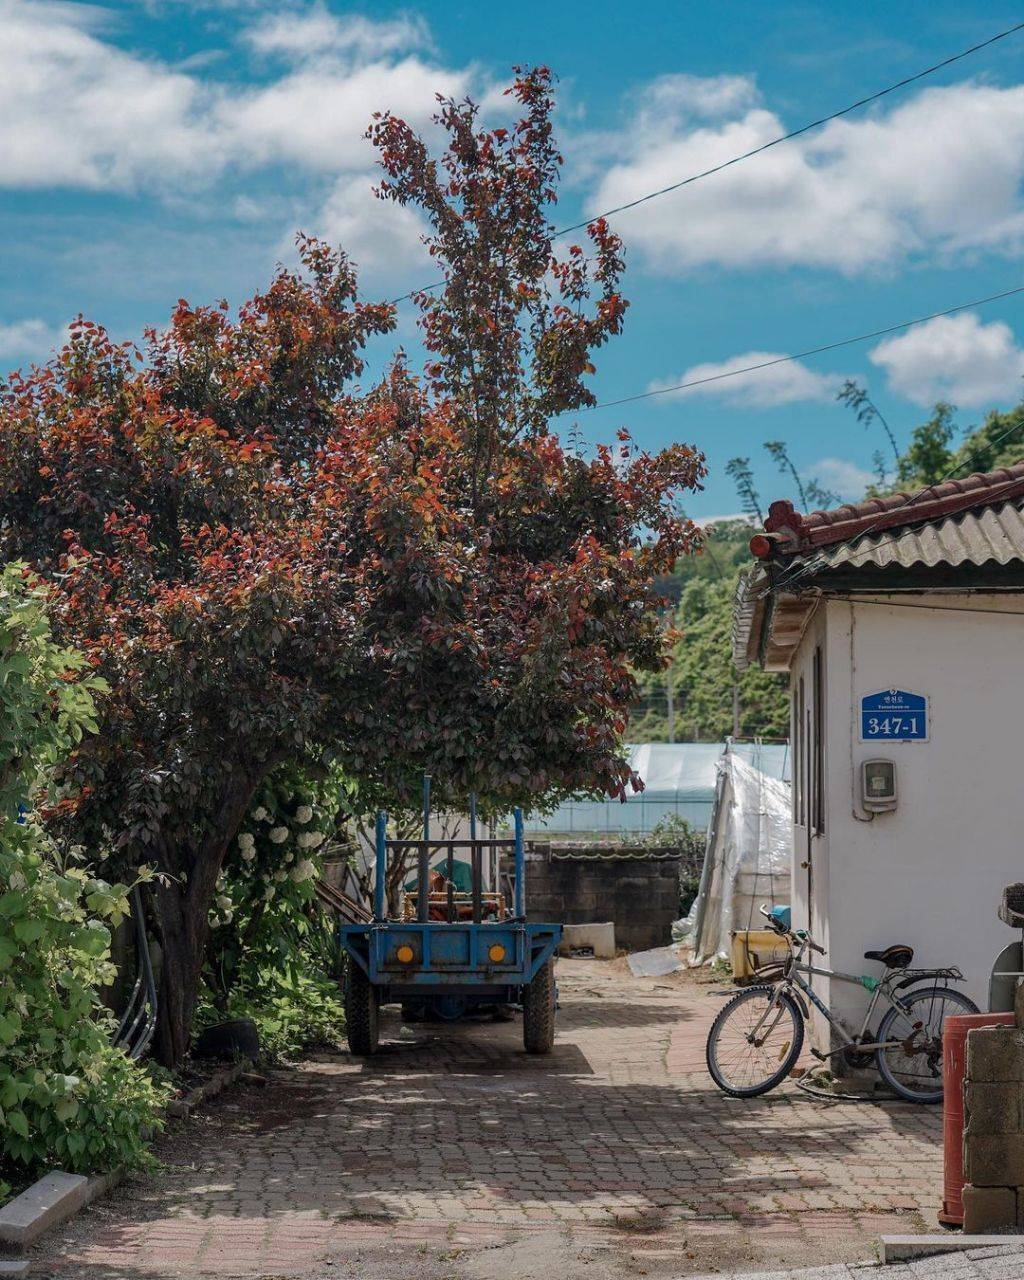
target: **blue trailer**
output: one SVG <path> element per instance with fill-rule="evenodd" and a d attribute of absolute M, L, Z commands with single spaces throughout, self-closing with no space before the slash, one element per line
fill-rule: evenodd
<path fill-rule="evenodd" d="M 387 838 L 387 814 L 377 814 L 375 845 L 374 913 L 371 922 L 340 926 L 340 940 L 348 958 L 345 996 L 348 1042 L 353 1054 L 371 1056 L 378 1047 L 380 1006 L 400 1002 L 407 1017 L 428 1012 L 445 1019 L 455 1018 L 475 1006 L 522 1007 L 524 1046 L 529 1053 L 547 1054 L 553 1046 L 556 997 L 553 957 L 562 933 L 562 925 L 526 920 L 523 819 L 520 809 L 515 811 L 513 840 L 478 839 L 475 801 L 471 802 L 469 839 L 430 839 L 429 779 L 424 785 L 424 832 L 421 840 L 396 840 Z M 385 886 L 389 855 L 411 852 L 416 854 L 416 888 L 408 893 L 406 919 L 387 918 Z M 483 891 L 484 854 L 512 854 L 514 861 L 514 887 L 511 907 L 500 893 Z M 468 854 L 472 875 L 469 893 L 455 888 L 455 853 Z M 439 868 L 430 864 L 439 851 L 445 856 Z"/>

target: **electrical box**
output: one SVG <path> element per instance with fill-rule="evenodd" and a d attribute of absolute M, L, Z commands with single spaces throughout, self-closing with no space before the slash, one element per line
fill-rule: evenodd
<path fill-rule="evenodd" d="M 863 762 L 861 768 L 861 800 L 864 810 L 873 813 L 893 811 L 897 806 L 896 764 L 890 760 L 872 759 Z"/>

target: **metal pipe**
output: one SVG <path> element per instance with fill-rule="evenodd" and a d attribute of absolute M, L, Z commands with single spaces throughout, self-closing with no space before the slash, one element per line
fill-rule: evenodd
<path fill-rule="evenodd" d="M 522 920 L 526 917 L 525 894 L 525 862 L 523 817 L 521 807 L 514 810 L 515 866 L 515 918 Z"/>
<path fill-rule="evenodd" d="M 379 922 L 385 920 L 387 853 L 386 833 L 387 821 L 387 813 L 380 810 L 377 815 L 376 826 L 376 855 L 374 897 L 374 919 Z"/>
<path fill-rule="evenodd" d="M 471 875 L 472 879 L 472 918 L 475 925 L 482 922 L 482 849 L 477 840 L 477 805 L 475 793 L 471 793 L 470 800 Z"/>
<path fill-rule="evenodd" d="M 418 863 L 417 918 L 419 923 L 425 923 L 429 921 L 430 861 L 429 839 L 430 834 L 431 777 L 424 774 L 423 783 L 423 837 L 417 851 Z"/>
<path fill-rule="evenodd" d="M 447 885 L 447 915 L 449 924 L 455 922 L 456 918 L 454 895 L 455 891 L 454 880 L 454 845 L 449 842 L 447 850 L 447 863 L 446 867 Z"/>

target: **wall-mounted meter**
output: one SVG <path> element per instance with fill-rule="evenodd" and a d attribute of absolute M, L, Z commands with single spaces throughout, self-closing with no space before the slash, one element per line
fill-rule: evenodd
<path fill-rule="evenodd" d="M 864 810 L 872 813 L 892 811 L 897 805 L 896 773 L 895 764 L 892 760 L 872 759 L 863 762 L 861 768 L 861 799 Z"/>

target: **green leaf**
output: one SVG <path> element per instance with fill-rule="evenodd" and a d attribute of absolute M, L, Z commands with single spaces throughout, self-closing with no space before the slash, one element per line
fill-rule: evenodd
<path fill-rule="evenodd" d="M 8 1112 L 7 1118 L 7 1122 L 10 1128 L 24 1139 L 28 1140 L 30 1131 L 28 1121 L 24 1113 L 18 1110 Z"/>

